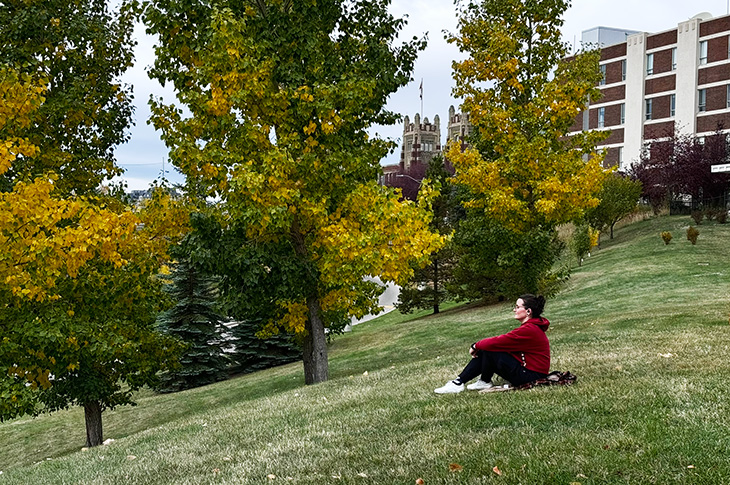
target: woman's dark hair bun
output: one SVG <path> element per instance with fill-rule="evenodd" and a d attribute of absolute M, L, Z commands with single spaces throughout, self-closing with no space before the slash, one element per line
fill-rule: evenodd
<path fill-rule="evenodd" d="M 545 298 L 541 295 L 525 294 L 518 297 L 523 300 L 525 308 L 531 310 L 531 316 L 534 318 L 540 317 L 544 309 L 545 303 Z"/>

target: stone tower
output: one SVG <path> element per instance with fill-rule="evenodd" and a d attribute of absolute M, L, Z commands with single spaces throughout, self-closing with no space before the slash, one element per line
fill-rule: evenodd
<path fill-rule="evenodd" d="M 465 139 L 472 133 L 473 129 L 469 119 L 469 115 L 464 113 L 456 113 L 453 104 L 449 109 L 449 116 L 447 130 L 447 142 L 458 141 L 463 144 L 465 143 Z"/>
<path fill-rule="evenodd" d="M 435 115 L 433 125 L 426 116 L 421 124 L 420 114 L 416 114 L 412 124 L 408 116 L 405 117 L 404 126 L 400 165 L 401 173 L 410 174 L 414 177 L 418 178 L 422 176 L 428 166 L 429 161 L 437 154 L 441 153 L 440 117 Z"/>

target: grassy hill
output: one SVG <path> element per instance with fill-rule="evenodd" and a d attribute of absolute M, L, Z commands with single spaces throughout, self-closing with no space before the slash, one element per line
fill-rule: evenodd
<path fill-rule="evenodd" d="M 331 347 L 331 381 L 305 388 L 300 363 L 284 366 L 175 395 L 140 394 L 138 406 L 104 413 L 105 438 L 116 439 L 112 444 L 83 452 L 83 413 L 80 409 L 0 424 L 0 484 L 159 484 L 251 484 L 274 483 L 319 484 L 414 484 L 420 477 L 425 484 L 648 483 L 730 484 L 730 371 L 730 250 L 730 225 L 702 224 L 696 247 L 684 238 L 690 217 L 665 217 L 641 222 L 617 230 L 616 237 L 576 269 L 565 290 L 547 304 L 545 315 L 553 322 L 550 333 L 554 370 L 569 370 L 580 377 L 575 386 L 489 394 L 434 395 L 432 390 L 454 376 L 466 364 L 468 345 L 479 338 L 505 332 L 512 328 L 511 302 L 489 307 L 453 306 L 437 316 L 391 314 L 355 327 L 352 333 L 335 339 Z M 666 247 L 658 233 L 670 229 L 675 239 Z"/>

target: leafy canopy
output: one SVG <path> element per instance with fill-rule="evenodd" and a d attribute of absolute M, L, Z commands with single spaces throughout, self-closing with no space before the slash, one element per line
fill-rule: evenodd
<path fill-rule="evenodd" d="M 586 219 L 589 224 L 598 231 L 602 231 L 606 228 L 610 228 L 610 238 L 613 239 L 613 230 L 616 223 L 636 210 L 639 198 L 642 192 L 642 183 L 638 180 L 634 180 L 621 174 L 612 174 L 605 179 L 599 196 L 600 202 L 595 208 L 591 209 L 587 212 Z"/>
<path fill-rule="evenodd" d="M 45 102 L 32 111 L 32 125 L 25 124 L 18 134 L 40 149 L 33 158 L 20 157 L 0 180 L 0 190 L 8 191 L 15 180 L 30 180 L 47 172 L 57 173 L 56 190 L 62 193 L 86 194 L 95 191 L 105 178 L 122 173 L 115 163 L 114 148 L 127 140 L 133 110 L 131 87 L 120 84 L 119 77 L 132 63 L 134 12 L 131 3 L 123 1 L 117 10 L 110 11 L 107 0 L 13 0 L 0 3 L 0 60 L 31 78 L 45 90 Z"/>
<path fill-rule="evenodd" d="M 403 280 L 411 274 L 410 262 L 427 260 L 428 254 L 440 245 L 441 237 L 429 231 L 427 205 L 400 201 L 397 194 L 376 184 L 380 160 L 393 145 L 366 132 L 374 124 L 392 124 L 398 116 L 383 109 L 388 95 L 409 81 L 413 63 L 424 42 L 415 39 L 395 48 L 391 45 L 404 22 L 387 14 L 387 1 L 306 0 L 302 1 L 213 2 L 185 7 L 186 15 L 172 15 L 184 7 L 181 1 L 148 3 L 146 17 L 149 31 L 160 36 L 157 60 L 151 74 L 164 82 L 172 82 L 190 115 L 159 100 L 153 101 L 153 122 L 170 148 L 172 161 L 187 175 L 190 190 L 221 197 L 225 203 L 219 216 L 223 226 L 237 231 L 239 252 L 256 255 L 248 270 L 271 290 L 260 298 L 271 298 L 279 312 L 267 330 L 272 333 L 277 323 L 287 330 L 304 333 L 306 320 L 313 318 L 307 300 L 317 300 L 326 324 L 339 323 L 351 315 L 361 316 L 378 308 L 374 286 L 362 280 L 364 275 L 378 275 L 384 280 Z"/>
<path fill-rule="evenodd" d="M 448 156 L 456 168 L 458 181 L 470 188 L 474 195 L 468 206 L 483 209 L 486 214 L 508 227 L 522 231 L 542 225 L 551 226 L 576 219 L 587 209 L 595 206 L 604 175 L 601 165 L 602 155 L 595 150 L 595 143 L 606 135 L 590 132 L 567 136 L 571 126 L 588 99 L 597 99 L 601 93 L 596 87 L 600 78 L 597 52 L 582 52 L 569 59 L 567 46 L 560 40 L 561 17 L 570 3 L 563 0 L 539 0 L 531 2 L 516 0 L 485 0 L 479 1 L 459 2 L 459 32 L 448 40 L 470 55 L 465 61 L 454 61 L 455 95 L 464 99 L 463 107 L 476 129 L 474 146 L 462 152 L 456 144 L 449 149 Z"/>
<path fill-rule="evenodd" d="M 154 380 L 157 369 L 174 361 L 177 343 L 153 331 L 154 316 L 161 305 L 159 282 L 153 277 L 167 257 L 167 248 L 185 228 L 188 212 L 160 193 L 142 212 L 134 213 L 112 198 L 62 197 L 56 189 L 57 175 L 50 173 L 32 180 L 15 182 L 10 191 L 0 192 L 0 331 L 3 337 L 0 343 L 0 420 L 43 410 L 52 411 L 75 404 L 98 403 L 101 409 L 131 402 L 131 391 Z M 42 106 L 45 90 L 31 76 L 3 67 L 0 71 L 0 112 L 10 114 L 0 122 L 0 176 L 12 169 L 20 153 L 31 162 L 41 151 L 27 139 L 19 136 L 32 122 L 34 110 Z"/>

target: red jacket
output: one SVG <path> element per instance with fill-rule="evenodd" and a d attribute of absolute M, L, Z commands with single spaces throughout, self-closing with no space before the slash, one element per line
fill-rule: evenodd
<path fill-rule="evenodd" d="M 475 345 L 477 350 L 487 351 L 506 352 L 510 354 L 520 361 L 524 367 L 530 370 L 546 374 L 550 373 L 550 347 L 548 339 L 545 333 L 550 324 L 547 319 L 540 317 L 530 319 L 511 331 L 505 334 L 480 340 Z"/>

